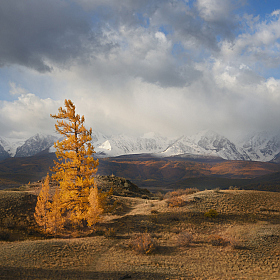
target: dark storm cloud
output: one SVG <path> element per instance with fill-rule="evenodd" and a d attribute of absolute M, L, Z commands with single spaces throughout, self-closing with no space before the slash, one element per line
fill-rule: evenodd
<path fill-rule="evenodd" d="M 91 40 L 93 35 L 89 23 L 89 18 L 78 6 L 65 1 L 51 0 L 46 1 L 40 0 L 2 0 L 0 8 L 0 65 L 2 66 L 14 64 L 18 64 L 35 69 L 40 72 L 51 71 L 51 64 L 57 64 L 61 66 L 65 66 L 70 61 L 80 56 L 85 49 L 85 43 Z"/>
<path fill-rule="evenodd" d="M 183 86 L 198 78 L 201 74 L 194 67 L 190 58 L 190 52 L 194 60 L 204 59 L 203 55 L 209 55 L 214 51 L 218 53 L 219 49 L 216 37 L 220 34 L 227 36 L 230 32 L 224 31 L 220 32 L 221 26 L 228 26 L 226 17 L 216 16 L 216 21 L 209 20 L 209 16 L 204 19 L 199 16 L 204 3 L 200 3 L 199 10 L 195 4 L 191 7 L 183 1 L 139 1 L 99 1 L 75 0 L 77 1 L 57 0 L 44 1 L 40 0 L 2 0 L 0 14 L 0 67 L 15 64 L 25 66 L 41 72 L 51 71 L 53 67 L 66 68 L 74 64 L 94 63 L 98 60 L 100 55 L 109 54 L 112 49 L 115 55 L 120 55 L 121 50 L 119 44 L 124 43 L 134 56 L 133 65 L 129 65 L 124 56 L 119 61 L 118 72 L 127 73 L 127 68 L 132 76 L 141 78 L 145 81 L 165 86 Z M 134 51 L 135 45 L 126 36 L 136 33 L 141 37 L 139 29 L 143 29 L 143 35 L 150 31 L 150 41 L 153 41 L 153 37 L 156 32 L 162 30 L 163 26 L 170 29 L 170 33 L 164 32 L 170 44 L 165 53 L 171 58 L 153 64 L 152 59 L 148 64 L 142 61 L 150 59 L 149 52 L 157 46 L 150 44 L 142 48 L 142 55 Z M 180 41 L 183 49 L 179 57 L 173 54 L 173 47 Z M 131 30 L 128 35 L 122 35 L 120 30 L 124 27 Z M 181 67 L 182 61 L 188 61 L 187 66 Z"/>

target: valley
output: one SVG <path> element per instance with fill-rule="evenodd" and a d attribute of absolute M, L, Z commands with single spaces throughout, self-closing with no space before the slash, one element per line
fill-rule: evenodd
<path fill-rule="evenodd" d="M 218 188 L 225 189 L 231 187 L 276 191 L 280 191 L 280 165 L 275 163 L 246 161 L 228 161 L 220 158 L 180 157 L 169 157 L 165 158 L 144 154 L 138 155 L 129 155 L 112 158 L 100 158 L 98 171 L 97 175 L 114 175 L 127 178 L 140 187 L 149 189 L 155 192 L 160 190 L 163 191 L 182 188 L 197 188 L 201 190 Z M 49 167 L 53 165 L 53 160 L 57 158 L 54 153 L 44 153 L 29 157 L 10 158 L 0 161 L 0 189 L 16 187 L 36 181 L 41 180 L 49 171 Z"/>

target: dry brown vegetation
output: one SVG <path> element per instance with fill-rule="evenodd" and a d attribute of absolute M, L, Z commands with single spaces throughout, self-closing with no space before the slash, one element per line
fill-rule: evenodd
<path fill-rule="evenodd" d="M 4 237 L 0 244 L 0 279 L 175 279 L 280 279 L 280 193 L 235 190 L 205 191 L 177 196 L 185 202 L 182 207 L 169 207 L 166 199 L 161 200 L 148 198 L 115 196 L 121 208 L 113 214 L 107 214 L 90 235 L 78 238 L 67 236 L 63 238 L 46 238 L 36 231 L 33 216 L 36 200 L 33 188 L 24 192 L 0 191 L 0 227 Z M 219 214 L 212 218 L 204 215 L 212 209 Z M 135 248 L 147 248 L 148 254 Z M 138 243 L 138 247 L 131 246 Z"/>

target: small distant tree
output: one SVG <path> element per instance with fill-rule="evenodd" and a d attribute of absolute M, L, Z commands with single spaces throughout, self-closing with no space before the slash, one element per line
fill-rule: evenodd
<path fill-rule="evenodd" d="M 94 187 L 90 189 L 89 202 L 89 207 L 86 219 L 89 226 L 94 226 L 100 219 L 100 217 L 104 210 L 103 210 L 100 199 L 99 192 L 97 186 L 94 186 Z"/>
<path fill-rule="evenodd" d="M 88 215 L 89 203 L 90 187 L 94 185 L 94 179 L 93 175 L 96 173 L 98 165 L 98 160 L 93 159 L 94 149 L 91 144 L 92 136 L 91 138 L 92 129 L 87 130 L 84 126 L 85 118 L 75 113 L 75 106 L 71 100 L 65 100 L 65 110 L 60 106 L 58 115 L 51 115 L 52 118 L 57 119 L 56 130 L 64 137 L 62 141 L 57 141 L 54 145 L 56 149 L 56 154 L 58 161 L 54 161 L 55 165 L 52 170 L 54 173 L 52 178 L 58 182 L 60 187 L 60 198 L 61 208 L 65 210 L 70 216 L 71 221 L 75 224 L 83 222 L 84 226 Z"/>
<path fill-rule="evenodd" d="M 35 208 L 35 212 L 34 214 L 35 220 L 40 227 L 43 227 L 44 232 L 48 231 L 47 230 L 48 223 L 49 203 L 49 188 L 50 190 L 49 181 L 49 174 L 48 174 L 45 180 L 42 184 L 42 186 L 41 190 L 37 199 L 37 203 Z"/>
<path fill-rule="evenodd" d="M 60 192 L 57 188 L 56 190 L 51 203 L 50 201 L 48 204 L 48 206 L 49 212 L 48 210 L 47 228 L 47 232 L 57 235 L 62 229 L 64 224 L 64 218 L 62 217 L 61 210 L 62 210 L 61 207 Z"/>

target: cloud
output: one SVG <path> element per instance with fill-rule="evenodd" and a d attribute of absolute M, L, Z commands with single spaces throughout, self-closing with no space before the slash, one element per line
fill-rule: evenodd
<path fill-rule="evenodd" d="M 42 129 L 52 131 L 54 126 L 48 114 L 57 112 L 57 108 L 62 106 L 65 98 L 73 100 L 79 114 L 85 115 L 87 125 L 106 134 L 123 133 L 141 134 L 151 130 L 168 135 L 186 134 L 208 128 L 229 134 L 235 131 L 258 130 L 269 127 L 274 130 L 278 126 L 280 98 L 279 70 L 279 13 L 276 11 L 261 21 L 259 17 L 240 13 L 244 1 L 216 0 L 179 1 L 117 0 L 78 0 L 44 1 L 26 0 L 26 4 L 22 5 L 22 1 L 4 0 L 0 14 L 0 24 L 5 27 L 0 30 L 0 65 L 3 71 L 8 68 L 10 72 L 7 81 L 12 81 L 8 87 L 13 101 L 1 101 L 0 124 L 1 132 L 10 135 L 29 135 Z"/>
<path fill-rule="evenodd" d="M 280 50 L 280 20 L 279 16 L 275 16 L 275 13 L 272 13 L 266 20 L 262 21 L 258 20 L 259 21 L 250 22 L 251 26 L 249 30 L 246 30 L 237 36 L 235 40 L 231 42 L 225 40 L 222 44 L 221 50 L 221 54 L 225 60 L 230 61 L 235 61 L 238 63 L 245 63 L 255 70 L 259 71 L 258 70 L 263 67 L 268 68 L 275 68 L 280 66 L 279 52 Z"/>
<path fill-rule="evenodd" d="M 58 107 L 61 105 L 61 101 L 54 101 L 49 98 L 45 99 L 40 98 L 34 94 L 30 93 L 22 93 L 16 100 L 11 102 L 5 101 L 0 101 L 0 124 L 1 136 L 20 138 L 28 137 L 38 132 L 44 132 L 53 133 L 53 123 L 49 117 L 51 112 L 56 112 Z"/>
<path fill-rule="evenodd" d="M 26 92 L 28 91 L 20 86 L 18 86 L 13 82 L 11 82 L 9 83 L 10 87 L 10 94 L 15 95 L 20 95 L 28 93 Z"/>
<path fill-rule="evenodd" d="M 43 73 L 51 71 L 54 65 L 61 67 L 66 67 L 75 60 L 88 55 L 88 44 L 98 48 L 99 43 L 89 23 L 90 19 L 82 9 L 68 1 L 60 0 L 62 1 L 51 0 L 47 1 L 27 0 L 23 3 L 19 0 L 3 0 L 1 3 L 0 16 L 0 66 L 17 64 L 31 68 Z"/>

